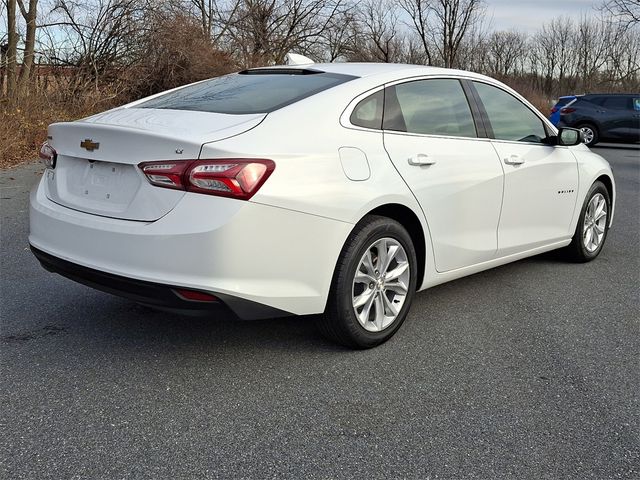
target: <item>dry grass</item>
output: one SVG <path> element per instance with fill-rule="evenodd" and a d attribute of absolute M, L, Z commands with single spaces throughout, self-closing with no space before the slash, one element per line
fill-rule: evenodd
<path fill-rule="evenodd" d="M 99 111 L 106 110 L 112 106 L 107 102 L 97 103 L 89 103 L 81 99 L 72 102 L 52 100 L 51 96 L 36 95 L 21 101 L 19 106 L 11 108 L 5 103 L 0 103 L 0 169 L 10 168 L 37 158 L 40 147 L 47 137 L 47 128 L 50 123 L 69 121 L 85 117 Z"/>

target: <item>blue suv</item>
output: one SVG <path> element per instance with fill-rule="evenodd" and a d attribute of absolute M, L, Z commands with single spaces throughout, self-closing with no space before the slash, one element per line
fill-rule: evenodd
<path fill-rule="evenodd" d="M 556 126 L 577 128 L 582 131 L 585 143 L 589 146 L 593 146 L 600 141 L 640 143 L 640 94 L 588 94 L 586 95 L 561 97 L 552 110 L 549 118 Z"/>

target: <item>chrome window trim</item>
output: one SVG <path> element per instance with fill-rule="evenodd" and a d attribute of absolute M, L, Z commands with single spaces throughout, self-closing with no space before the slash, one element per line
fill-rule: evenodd
<path fill-rule="evenodd" d="M 396 80 L 374 87 L 360 94 L 352 99 L 342 113 L 339 120 L 341 125 L 345 128 L 367 132 L 386 133 L 428 138 L 486 141 L 523 145 L 547 147 L 556 148 L 554 147 L 570 148 L 566 146 L 559 146 L 549 145 L 542 143 L 495 139 L 496 138 L 472 137 L 452 136 L 403 132 L 382 129 L 376 129 L 358 126 L 351 123 L 350 118 L 351 114 L 359 102 L 365 98 L 376 93 L 384 88 L 414 81 L 435 79 L 469 80 L 473 82 L 483 83 L 497 88 L 510 95 L 519 101 L 535 115 L 552 134 L 558 135 L 558 129 L 529 102 L 514 90 L 510 91 L 505 89 L 500 85 L 493 82 L 489 79 L 478 78 L 471 75 L 454 75 L 435 74 L 431 75 L 419 75 Z"/>
<path fill-rule="evenodd" d="M 391 133 L 430 138 L 456 139 L 479 140 L 490 140 L 490 139 L 479 137 L 435 135 L 433 134 L 423 134 L 408 132 L 401 132 L 392 130 L 376 129 L 358 126 L 351 123 L 350 116 L 357 105 L 360 101 L 377 92 L 391 86 L 423 80 L 440 79 L 461 80 L 474 78 L 469 76 L 463 76 L 436 74 L 431 75 L 421 75 L 395 80 L 372 88 L 354 98 L 350 101 L 340 117 L 340 123 L 343 127 L 355 130 L 382 133 Z M 469 105 L 469 107 L 473 116 L 473 111 Z"/>

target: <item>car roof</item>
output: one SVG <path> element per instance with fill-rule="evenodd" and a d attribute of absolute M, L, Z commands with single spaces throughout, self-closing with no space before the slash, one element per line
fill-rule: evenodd
<path fill-rule="evenodd" d="M 589 93 L 582 96 L 585 97 L 601 96 L 610 97 L 617 97 L 615 96 L 624 97 L 631 97 L 636 96 L 639 94 L 629 93 Z"/>
<path fill-rule="evenodd" d="M 289 65 L 262 67 L 250 70 L 270 69 L 268 70 L 279 69 L 290 70 L 295 69 L 320 71 L 330 73 L 349 75 L 362 78 L 378 75 L 392 76 L 396 73 L 400 79 L 404 76 L 435 75 L 441 75 L 464 76 L 484 79 L 488 78 L 483 75 L 467 71 L 421 65 L 388 63 L 368 63 L 346 62 L 337 62 L 335 63 L 317 63 L 302 65 Z"/>

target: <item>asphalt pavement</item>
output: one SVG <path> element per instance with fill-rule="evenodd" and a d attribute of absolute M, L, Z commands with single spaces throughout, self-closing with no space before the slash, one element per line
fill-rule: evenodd
<path fill-rule="evenodd" d="M 197 319 L 161 313 L 88 288 L 43 270 L 28 249 L 28 191 L 40 177 L 40 167 L 32 164 L 0 173 L 0 238 L 1 244 L 0 317 L 0 477 L 6 479 L 185 479 L 189 478 L 406 479 L 639 479 L 640 470 L 640 149 L 596 148 L 612 164 L 619 189 L 615 222 L 600 258 L 588 264 L 567 264 L 555 254 L 546 254 L 468 277 L 418 294 L 405 325 L 391 341 L 370 351 L 351 351 L 337 347 L 319 337 L 310 317 L 247 322 Z"/>

